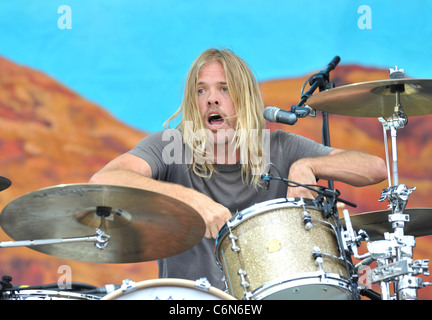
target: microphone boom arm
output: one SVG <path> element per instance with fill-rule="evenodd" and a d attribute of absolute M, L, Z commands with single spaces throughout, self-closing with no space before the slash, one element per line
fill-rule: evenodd
<path fill-rule="evenodd" d="M 337 65 L 340 61 L 340 57 L 336 55 L 328 65 L 326 69 L 319 72 L 315 74 L 308 79 L 309 85 L 311 86 L 307 92 L 305 93 L 302 92 L 301 99 L 299 103 L 294 108 L 303 106 L 307 99 L 313 95 L 313 94 L 318 88 L 323 89 L 329 81 L 330 77 L 329 74 Z"/>

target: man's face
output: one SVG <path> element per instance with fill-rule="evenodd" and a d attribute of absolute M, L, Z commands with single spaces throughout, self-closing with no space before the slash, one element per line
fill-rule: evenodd
<path fill-rule="evenodd" d="M 198 103 L 201 116 L 202 116 L 205 128 L 214 133 L 215 144 L 223 144 L 233 136 L 236 123 L 236 114 L 233 102 L 229 93 L 224 70 L 222 64 L 216 61 L 212 61 L 203 67 L 199 74 L 197 90 Z"/>

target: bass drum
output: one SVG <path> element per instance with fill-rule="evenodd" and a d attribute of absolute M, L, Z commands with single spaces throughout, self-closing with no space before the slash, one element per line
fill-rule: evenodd
<path fill-rule="evenodd" d="M 235 300 L 234 297 L 216 288 L 209 285 L 202 286 L 200 281 L 195 281 L 179 279 L 156 279 L 152 280 L 148 280 L 136 283 L 134 283 L 126 289 L 119 289 L 103 297 L 101 300 Z"/>
<path fill-rule="evenodd" d="M 322 210 L 318 209 L 311 200 L 296 198 L 282 198 L 256 204 L 238 213 L 221 229 L 216 240 L 215 254 L 217 262 L 222 270 L 229 293 L 238 299 L 253 299 L 286 300 L 299 299 L 303 300 L 348 299 L 357 299 L 358 295 L 352 285 L 345 260 L 341 256 L 334 222 L 323 217 Z"/>

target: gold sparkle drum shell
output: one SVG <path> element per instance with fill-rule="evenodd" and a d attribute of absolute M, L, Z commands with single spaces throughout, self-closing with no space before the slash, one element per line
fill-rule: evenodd
<path fill-rule="evenodd" d="M 357 296 L 350 281 L 346 262 L 341 256 L 336 230 L 333 222 L 323 217 L 322 210 L 318 209 L 311 200 L 292 198 L 282 198 L 256 204 L 238 213 L 221 229 L 216 240 L 215 254 L 217 262 L 224 273 L 224 278 L 229 292 L 238 299 L 276 300 L 353 299 Z"/>
<path fill-rule="evenodd" d="M 127 289 L 121 288 L 114 291 L 105 296 L 100 300 L 237 300 L 232 296 L 219 289 L 212 286 L 207 282 L 198 280 L 196 281 L 172 278 L 168 278 L 164 279 L 157 279 L 147 280 L 135 283 L 127 287 Z"/>

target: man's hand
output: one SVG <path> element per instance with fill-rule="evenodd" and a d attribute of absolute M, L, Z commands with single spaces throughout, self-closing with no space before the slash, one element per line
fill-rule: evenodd
<path fill-rule="evenodd" d="M 316 185 L 316 178 L 313 172 L 313 168 L 312 168 L 307 160 L 302 159 L 297 161 L 291 166 L 288 178 L 288 180 L 304 185 Z M 311 199 L 316 199 L 317 193 L 311 190 L 306 188 L 293 186 L 289 186 L 287 192 L 287 197 L 297 197 Z"/>
<path fill-rule="evenodd" d="M 206 226 L 205 237 L 217 239 L 216 238 L 220 230 L 224 225 L 231 217 L 231 212 L 227 208 L 204 195 L 200 194 L 199 196 L 195 197 L 194 201 L 188 204 L 192 207 L 200 214 L 204 221 Z"/>

